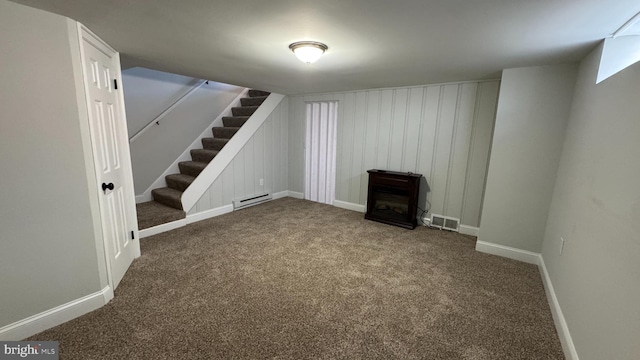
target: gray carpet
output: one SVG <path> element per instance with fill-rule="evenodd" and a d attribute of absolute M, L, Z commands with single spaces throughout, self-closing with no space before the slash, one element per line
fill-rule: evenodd
<path fill-rule="evenodd" d="M 142 257 L 134 262 L 108 305 L 82 317 L 32 337 L 38 340 L 56 340 L 61 342 L 62 359 L 482 359 L 564 359 L 545 296 L 539 272 L 536 266 L 476 252 L 474 238 L 422 227 L 412 231 L 364 220 L 362 214 L 308 201 L 284 198 L 141 240 Z"/>

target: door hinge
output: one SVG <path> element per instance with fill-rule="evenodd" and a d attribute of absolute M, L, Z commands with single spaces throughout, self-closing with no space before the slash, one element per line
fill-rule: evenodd
<path fill-rule="evenodd" d="M 117 79 L 114 79 L 114 89 L 116 89 L 117 91 L 118 87 Z"/>
<path fill-rule="evenodd" d="M 134 231 L 131 231 L 131 237 L 132 241 L 134 238 L 135 240 Z"/>

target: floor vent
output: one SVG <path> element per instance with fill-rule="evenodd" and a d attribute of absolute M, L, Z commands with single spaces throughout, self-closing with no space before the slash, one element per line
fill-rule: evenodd
<path fill-rule="evenodd" d="M 272 199 L 272 195 L 269 193 L 265 193 L 261 194 L 255 195 L 233 200 L 233 204 L 234 210 L 242 209 L 243 208 L 261 203 Z"/>
<path fill-rule="evenodd" d="M 460 219 L 451 217 L 444 216 L 442 215 L 432 214 L 430 225 L 431 227 L 435 227 L 441 229 L 453 231 L 459 231 L 459 225 Z"/>

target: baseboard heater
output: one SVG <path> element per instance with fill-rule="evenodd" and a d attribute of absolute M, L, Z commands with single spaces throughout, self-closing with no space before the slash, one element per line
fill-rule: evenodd
<path fill-rule="evenodd" d="M 262 194 L 254 195 L 246 197 L 233 200 L 233 204 L 234 210 L 240 209 L 261 203 L 272 199 L 272 195 L 269 193 L 264 193 Z"/>
<path fill-rule="evenodd" d="M 441 215 L 436 214 L 432 214 L 430 225 L 432 227 L 437 227 L 435 228 L 459 232 L 459 227 L 460 219 Z"/>

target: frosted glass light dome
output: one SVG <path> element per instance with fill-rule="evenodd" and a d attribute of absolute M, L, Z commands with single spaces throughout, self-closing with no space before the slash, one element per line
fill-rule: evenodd
<path fill-rule="evenodd" d="M 292 43 L 289 47 L 300 61 L 309 64 L 316 62 L 321 56 L 328 48 L 326 45 L 318 42 L 305 41 L 301 42 Z"/>

